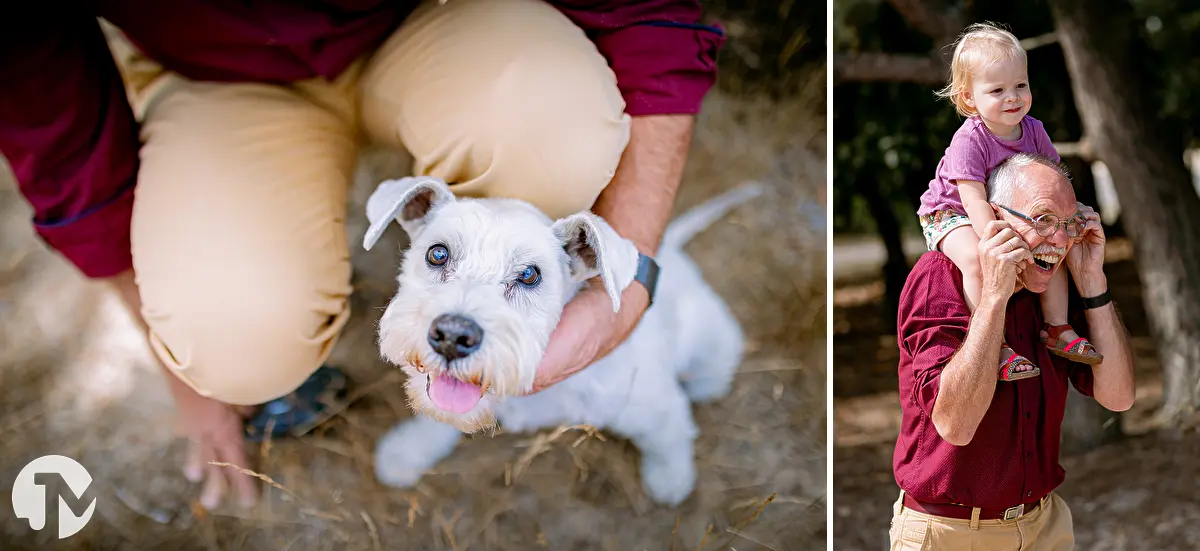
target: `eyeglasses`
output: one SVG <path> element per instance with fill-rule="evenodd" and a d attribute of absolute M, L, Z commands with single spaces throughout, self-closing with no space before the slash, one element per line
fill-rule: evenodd
<path fill-rule="evenodd" d="M 1064 220 L 1053 214 L 1044 214 L 1035 219 L 1004 206 L 993 203 L 992 204 L 1018 217 L 1031 223 L 1040 237 L 1048 237 L 1056 232 L 1060 226 L 1064 228 L 1069 238 L 1077 238 L 1081 233 L 1086 221 L 1082 215 L 1078 213 L 1069 218 Z"/>

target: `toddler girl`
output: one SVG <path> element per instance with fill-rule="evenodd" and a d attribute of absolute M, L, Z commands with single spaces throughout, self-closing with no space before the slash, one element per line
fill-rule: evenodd
<path fill-rule="evenodd" d="M 951 82 L 938 94 L 951 100 L 960 115 L 968 118 L 955 134 L 936 170 L 936 175 L 923 195 L 918 213 L 928 249 L 939 250 L 948 256 L 963 273 L 967 305 L 973 313 L 980 298 L 982 284 L 977 246 L 985 226 L 997 217 L 988 201 L 984 182 L 991 171 L 1007 157 L 1020 152 L 1040 154 L 1061 162 L 1041 122 L 1027 115 L 1032 99 L 1028 81 L 1026 55 L 1018 40 L 1010 33 L 988 24 L 976 24 L 968 28 L 956 45 L 951 66 Z M 1078 336 L 1067 322 L 1068 280 L 1064 266 L 1055 272 L 1048 289 L 1040 296 L 1048 337 L 1044 343 L 1054 354 L 1091 365 L 1099 363 L 1103 358 L 1088 341 Z M 1038 376 L 1041 370 L 1003 342 L 999 364 L 999 379 L 1009 381 Z"/>

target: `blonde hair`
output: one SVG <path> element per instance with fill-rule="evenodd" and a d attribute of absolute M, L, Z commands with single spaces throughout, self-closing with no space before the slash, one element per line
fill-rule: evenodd
<path fill-rule="evenodd" d="M 1018 39 L 1011 33 L 992 23 L 977 23 L 968 27 L 956 42 L 951 64 L 951 79 L 947 86 L 936 92 L 939 97 L 948 98 L 961 116 L 968 117 L 976 114 L 976 109 L 966 104 L 965 93 L 970 85 L 971 77 L 982 69 L 995 63 L 1017 58 L 1026 61 L 1026 54 Z"/>

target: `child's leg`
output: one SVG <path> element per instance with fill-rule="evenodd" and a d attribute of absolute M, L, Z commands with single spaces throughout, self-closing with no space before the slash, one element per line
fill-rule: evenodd
<path fill-rule="evenodd" d="M 962 273 L 964 293 L 969 310 L 973 313 L 981 297 L 981 272 L 977 248 L 979 239 L 970 225 L 964 225 L 951 230 L 942 240 L 940 244 L 941 251 L 949 257 Z"/>
<path fill-rule="evenodd" d="M 1040 295 L 1040 300 L 1045 323 L 1056 326 L 1068 324 L 1068 282 L 1067 268 L 1063 264 L 1053 275 L 1049 283 L 1049 288 Z M 1062 335 L 1072 341 L 1079 336 L 1073 330 L 1069 330 Z"/>
<path fill-rule="evenodd" d="M 1104 359 L 1087 340 L 1080 337 L 1068 323 L 1068 287 L 1069 283 L 1067 268 L 1064 264 L 1053 274 L 1048 287 L 1040 296 L 1046 332 L 1045 343 L 1055 354 L 1072 360 L 1094 365 L 1099 363 Z"/>
<path fill-rule="evenodd" d="M 948 256 L 962 272 L 964 294 L 969 309 L 973 314 L 981 296 L 982 278 L 978 255 L 979 237 L 969 224 L 951 230 L 942 240 L 940 246 L 942 252 Z M 1006 342 L 1002 342 L 1001 352 L 999 362 L 1000 368 L 999 379 L 1004 380 L 1017 380 L 1038 375 L 1041 371 L 1027 359 L 1015 353 Z"/>

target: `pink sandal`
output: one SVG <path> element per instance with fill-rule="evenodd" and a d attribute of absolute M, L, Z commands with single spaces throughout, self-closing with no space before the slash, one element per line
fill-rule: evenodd
<path fill-rule="evenodd" d="M 1028 359 L 1014 351 L 1011 355 L 1001 363 L 999 371 L 999 380 L 1004 381 L 1016 381 L 1039 376 L 1040 374 L 1040 369 Z M 1018 367 L 1027 366 L 1030 368 L 1022 371 L 1017 371 Z M 1004 349 L 1013 350 L 1005 343 L 1001 343 Z"/>
<path fill-rule="evenodd" d="M 1051 353 L 1064 358 L 1089 365 L 1097 365 L 1103 361 L 1103 357 L 1086 338 L 1080 337 L 1069 342 L 1062 338 L 1061 334 L 1073 328 L 1068 324 L 1054 325 L 1045 323 L 1043 329 L 1048 335 L 1044 342 Z"/>

